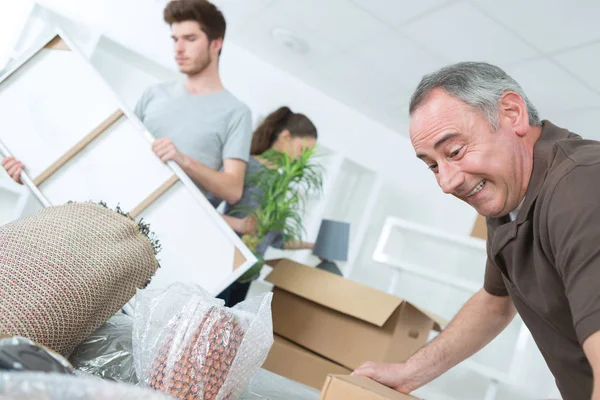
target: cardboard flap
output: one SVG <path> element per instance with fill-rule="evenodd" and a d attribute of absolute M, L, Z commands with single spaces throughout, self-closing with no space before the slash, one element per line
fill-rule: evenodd
<path fill-rule="evenodd" d="M 287 259 L 267 260 L 267 264 L 274 267 L 273 271 L 267 276 L 266 280 L 272 283 L 276 287 L 329 308 L 377 326 L 382 327 L 396 309 L 402 304 L 404 300 L 372 288 L 330 273 L 325 271 L 303 265 Z"/>
<path fill-rule="evenodd" d="M 279 336 L 274 335 L 274 342 L 266 360 L 261 368 L 265 369 L 277 374 L 312 387 L 318 390 L 321 390 L 329 375 L 350 374 L 352 371 L 298 345 Z"/>
<path fill-rule="evenodd" d="M 471 234 L 471 236 L 485 240 L 487 239 L 487 224 L 486 217 L 482 217 L 484 216 L 478 214 L 475 221 Z"/>
<path fill-rule="evenodd" d="M 433 329 L 438 332 L 440 332 L 448 325 L 449 321 L 444 318 L 433 313 L 416 306 L 415 305 L 411 303 L 414 307 L 434 321 L 434 324 Z"/>
<path fill-rule="evenodd" d="M 395 400 L 408 400 L 412 399 L 414 400 L 418 399 L 410 395 L 400 393 L 390 388 L 380 384 L 366 377 L 351 375 L 331 375 L 328 384 L 329 385 L 335 384 L 335 380 L 340 381 L 358 388 L 360 388 L 377 396 L 369 396 L 370 399 L 376 397 L 380 399 Z M 361 396 L 360 398 L 365 398 L 367 397 Z"/>

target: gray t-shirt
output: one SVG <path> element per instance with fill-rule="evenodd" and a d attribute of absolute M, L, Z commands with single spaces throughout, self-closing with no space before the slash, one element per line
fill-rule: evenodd
<path fill-rule="evenodd" d="M 191 95 L 185 87 L 183 80 L 158 84 L 147 89 L 136 104 L 135 113 L 155 138 L 168 137 L 181 152 L 214 170 L 222 170 L 224 159 L 237 159 L 247 162 L 249 157 L 252 134 L 252 119 L 250 109 L 225 89 L 217 93 L 204 95 Z M 219 204 L 220 200 L 209 194 L 198 185 L 215 207 Z"/>
<path fill-rule="evenodd" d="M 247 216 L 249 212 L 235 211 L 235 212 L 231 210 L 235 207 L 241 206 L 248 207 L 254 210 L 258 207 L 260 200 L 263 195 L 262 190 L 254 184 L 249 183 L 249 177 L 261 172 L 265 170 L 265 166 L 253 157 L 249 157 L 245 179 L 243 194 L 240 200 L 233 205 L 227 204 L 224 211 L 224 214 L 239 218 L 243 218 Z M 284 248 L 284 243 L 283 236 L 278 232 L 269 232 L 255 250 L 257 254 L 264 255 L 269 246 L 280 249 Z"/>

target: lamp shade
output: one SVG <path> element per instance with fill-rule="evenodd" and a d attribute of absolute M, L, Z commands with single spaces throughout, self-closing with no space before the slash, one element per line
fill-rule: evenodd
<path fill-rule="evenodd" d="M 323 219 L 321 224 L 313 250 L 313 254 L 326 260 L 347 261 L 348 255 L 350 228 L 350 223 Z"/>

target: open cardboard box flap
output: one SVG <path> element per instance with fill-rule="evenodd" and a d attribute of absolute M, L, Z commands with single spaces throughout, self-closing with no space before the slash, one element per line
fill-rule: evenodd
<path fill-rule="evenodd" d="M 273 271 L 265 279 L 276 287 L 329 308 L 377 326 L 382 327 L 395 311 L 405 300 L 325 271 L 307 266 L 288 259 L 276 259 L 265 261 L 268 265 L 273 267 Z M 434 321 L 434 329 L 439 330 L 448 323 L 442 318 L 415 306 Z"/>
<path fill-rule="evenodd" d="M 319 390 L 321 390 L 329 375 L 349 375 L 352 371 L 290 341 L 277 335 L 274 335 L 274 343 L 262 368 Z"/>
<path fill-rule="evenodd" d="M 436 314 L 421 308 L 411 303 L 410 304 L 412 305 L 417 309 L 430 318 L 434 321 L 434 324 L 433 329 L 438 332 L 442 332 L 441 331 L 446 325 L 448 325 L 449 321 L 442 317 Z"/>

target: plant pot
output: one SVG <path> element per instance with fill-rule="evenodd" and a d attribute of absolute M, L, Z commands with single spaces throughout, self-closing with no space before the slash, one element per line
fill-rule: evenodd
<path fill-rule="evenodd" d="M 263 256 L 254 253 L 254 254 L 258 261 L 243 274 L 238 278 L 237 283 L 246 283 L 250 282 L 258 277 L 265 263 Z"/>

